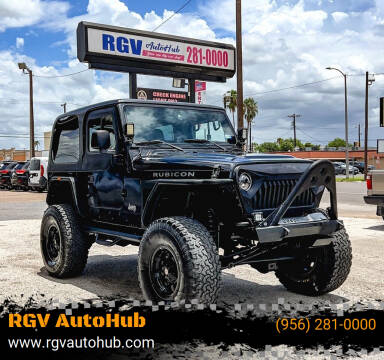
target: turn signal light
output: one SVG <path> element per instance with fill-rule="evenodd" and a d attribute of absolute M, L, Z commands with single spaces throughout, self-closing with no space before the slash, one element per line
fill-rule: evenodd
<path fill-rule="evenodd" d="M 40 165 L 40 177 L 43 177 L 44 173 L 44 169 L 43 165 Z"/>
<path fill-rule="evenodd" d="M 372 190 L 372 175 L 370 174 L 368 174 L 366 180 L 367 188 L 368 190 Z"/>

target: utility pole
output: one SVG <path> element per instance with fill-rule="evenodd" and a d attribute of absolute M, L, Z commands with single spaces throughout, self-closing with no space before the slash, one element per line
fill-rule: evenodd
<path fill-rule="evenodd" d="M 67 103 L 66 102 L 60 105 L 63 107 L 63 112 L 66 113 L 66 109 Z"/>
<path fill-rule="evenodd" d="M 300 117 L 302 115 L 298 114 L 295 114 L 295 113 L 291 115 L 288 115 L 288 117 L 293 118 L 292 122 L 292 126 L 294 131 L 294 147 L 296 148 L 297 143 L 296 136 L 296 117 Z"/>
<path fill-rule="evenodd" d="M 368 169 L 368 91 L 369 85 L 373 85 L 371 84 L 376 80 L 373 78 L 369 79 L 369 74 L 367 70 L 366 74 L 365 89 L 365 124 L 364 145 L 364 179 L 366 180 Z"/>
<path fill-rule="evenodd" d="M 243 107 L 243 89 L 242 54 L 242 30 L 241 7 L 241 0 L 236 0 L 236 45 L 237 65 L 236 63 L 237 69 L 237 114 L 238 130 L 242 129 L 244 128 L 243 115 L 244 110 Z"/>
<path fill-rule="evenodd" d="M 25 63 L 18 63 L 18 67 L 24 72 L 22 73 L 28 72 L 29 76 L 29 83 L 30 103 L 30 158 L 34 157 L 35 155 L 34 140 L 34 120 L 33 99 L 33 74 L 31 69 L 29 69 Z"/>

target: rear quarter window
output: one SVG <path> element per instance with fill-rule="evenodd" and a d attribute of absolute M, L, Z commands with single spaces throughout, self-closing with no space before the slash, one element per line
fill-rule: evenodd
<path fill-rule="evenodd" d="M 79 136 L 79 127 L 78 118 L 74 116 L 66 118 L 60 119 L 57 121 L 53 139 L 52 154 L 52 158 L 54 163 L 59 164 L 70 163 L 74 163 L 78 162 L 80 153 Z"/>

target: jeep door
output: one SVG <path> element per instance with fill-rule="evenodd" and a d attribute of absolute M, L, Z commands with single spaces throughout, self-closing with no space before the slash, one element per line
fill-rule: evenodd
<path fill-rule="evenodd" d="M 114 107 L 109 107 L 98 110 L 91 111 L 87 116 L 84 122 L 84 133 L 86 138 L 85 145 L 83 168 L 87 172 L 88 190 L 88 205 L 93 219 L 101 221 L 114 223 L 121 222 L 121 212 L 123 204 L 123 167 L 115 164 L 114 157 L 121 149 L 119 150 L 117 117 L 117 113 Z M 109 148 L 101 150 L 92 146 L 92 134 L 98 130 L 108 130 L 110 137 L 110 144 Z"/>

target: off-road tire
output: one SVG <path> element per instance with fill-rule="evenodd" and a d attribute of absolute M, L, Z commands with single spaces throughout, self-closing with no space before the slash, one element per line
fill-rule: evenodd
<path fill-rule="evenodd" d="M 82 273 L 86 265 L 90 243 L 82 231 L 80 222 L 77 215 L 71 206 L 67 204 L 53 205 L 48 207 L 43 216 L 40 234 L 40 242 L 41 252 L 45 266 L 49 274 L 58 278 L 67 278 L 76 276 Z M 51 227 L 57 228 L 60 236 L 59 256 L 56 262 L 50 262 L 48 257 L 46 248 L 48 232 Z"/>
<path fill-rule="evenodd" d="M 154 221 L 148 228 L 142 238 L 139 249 L 138 274 L 140 286 L 144 296 L 148 300 L 157 302 L 162 301 L 177 301 L 184 300 L 189 301 L 195 299 L 200 303 L 216 303 L 221 277 L 221 271 L 218 251 L 213 239 L 207 229 L 199 222 L 190 218 L 184 217 L 166 217 Z M 154 271 L 151 272 L 152 263 L 156 253 L 162 249 L 171 252 L 178 267 L 178 276 L 179 282 L 175 287 L 175 291 L 167 298 L 160 296 L 153 281 Z"/>
<path fill-rule="evenodd" d="M 340 287 L 344 282 L 349 274 L 352 262 L 352 252 L 350 240 L 344 228 L 332 234 L 333 240 L 331 244 L 319 250 L 319 254 L 320 261 L 316 264 L 313 272 L 306 277 L 298 280 L 291 269 L 289 264 L 279 266 L 276 275 L 280 282 L 285 286 L 287 290 L 298 293 L 311 296 L 318 296 L 332 291 Z"/>

